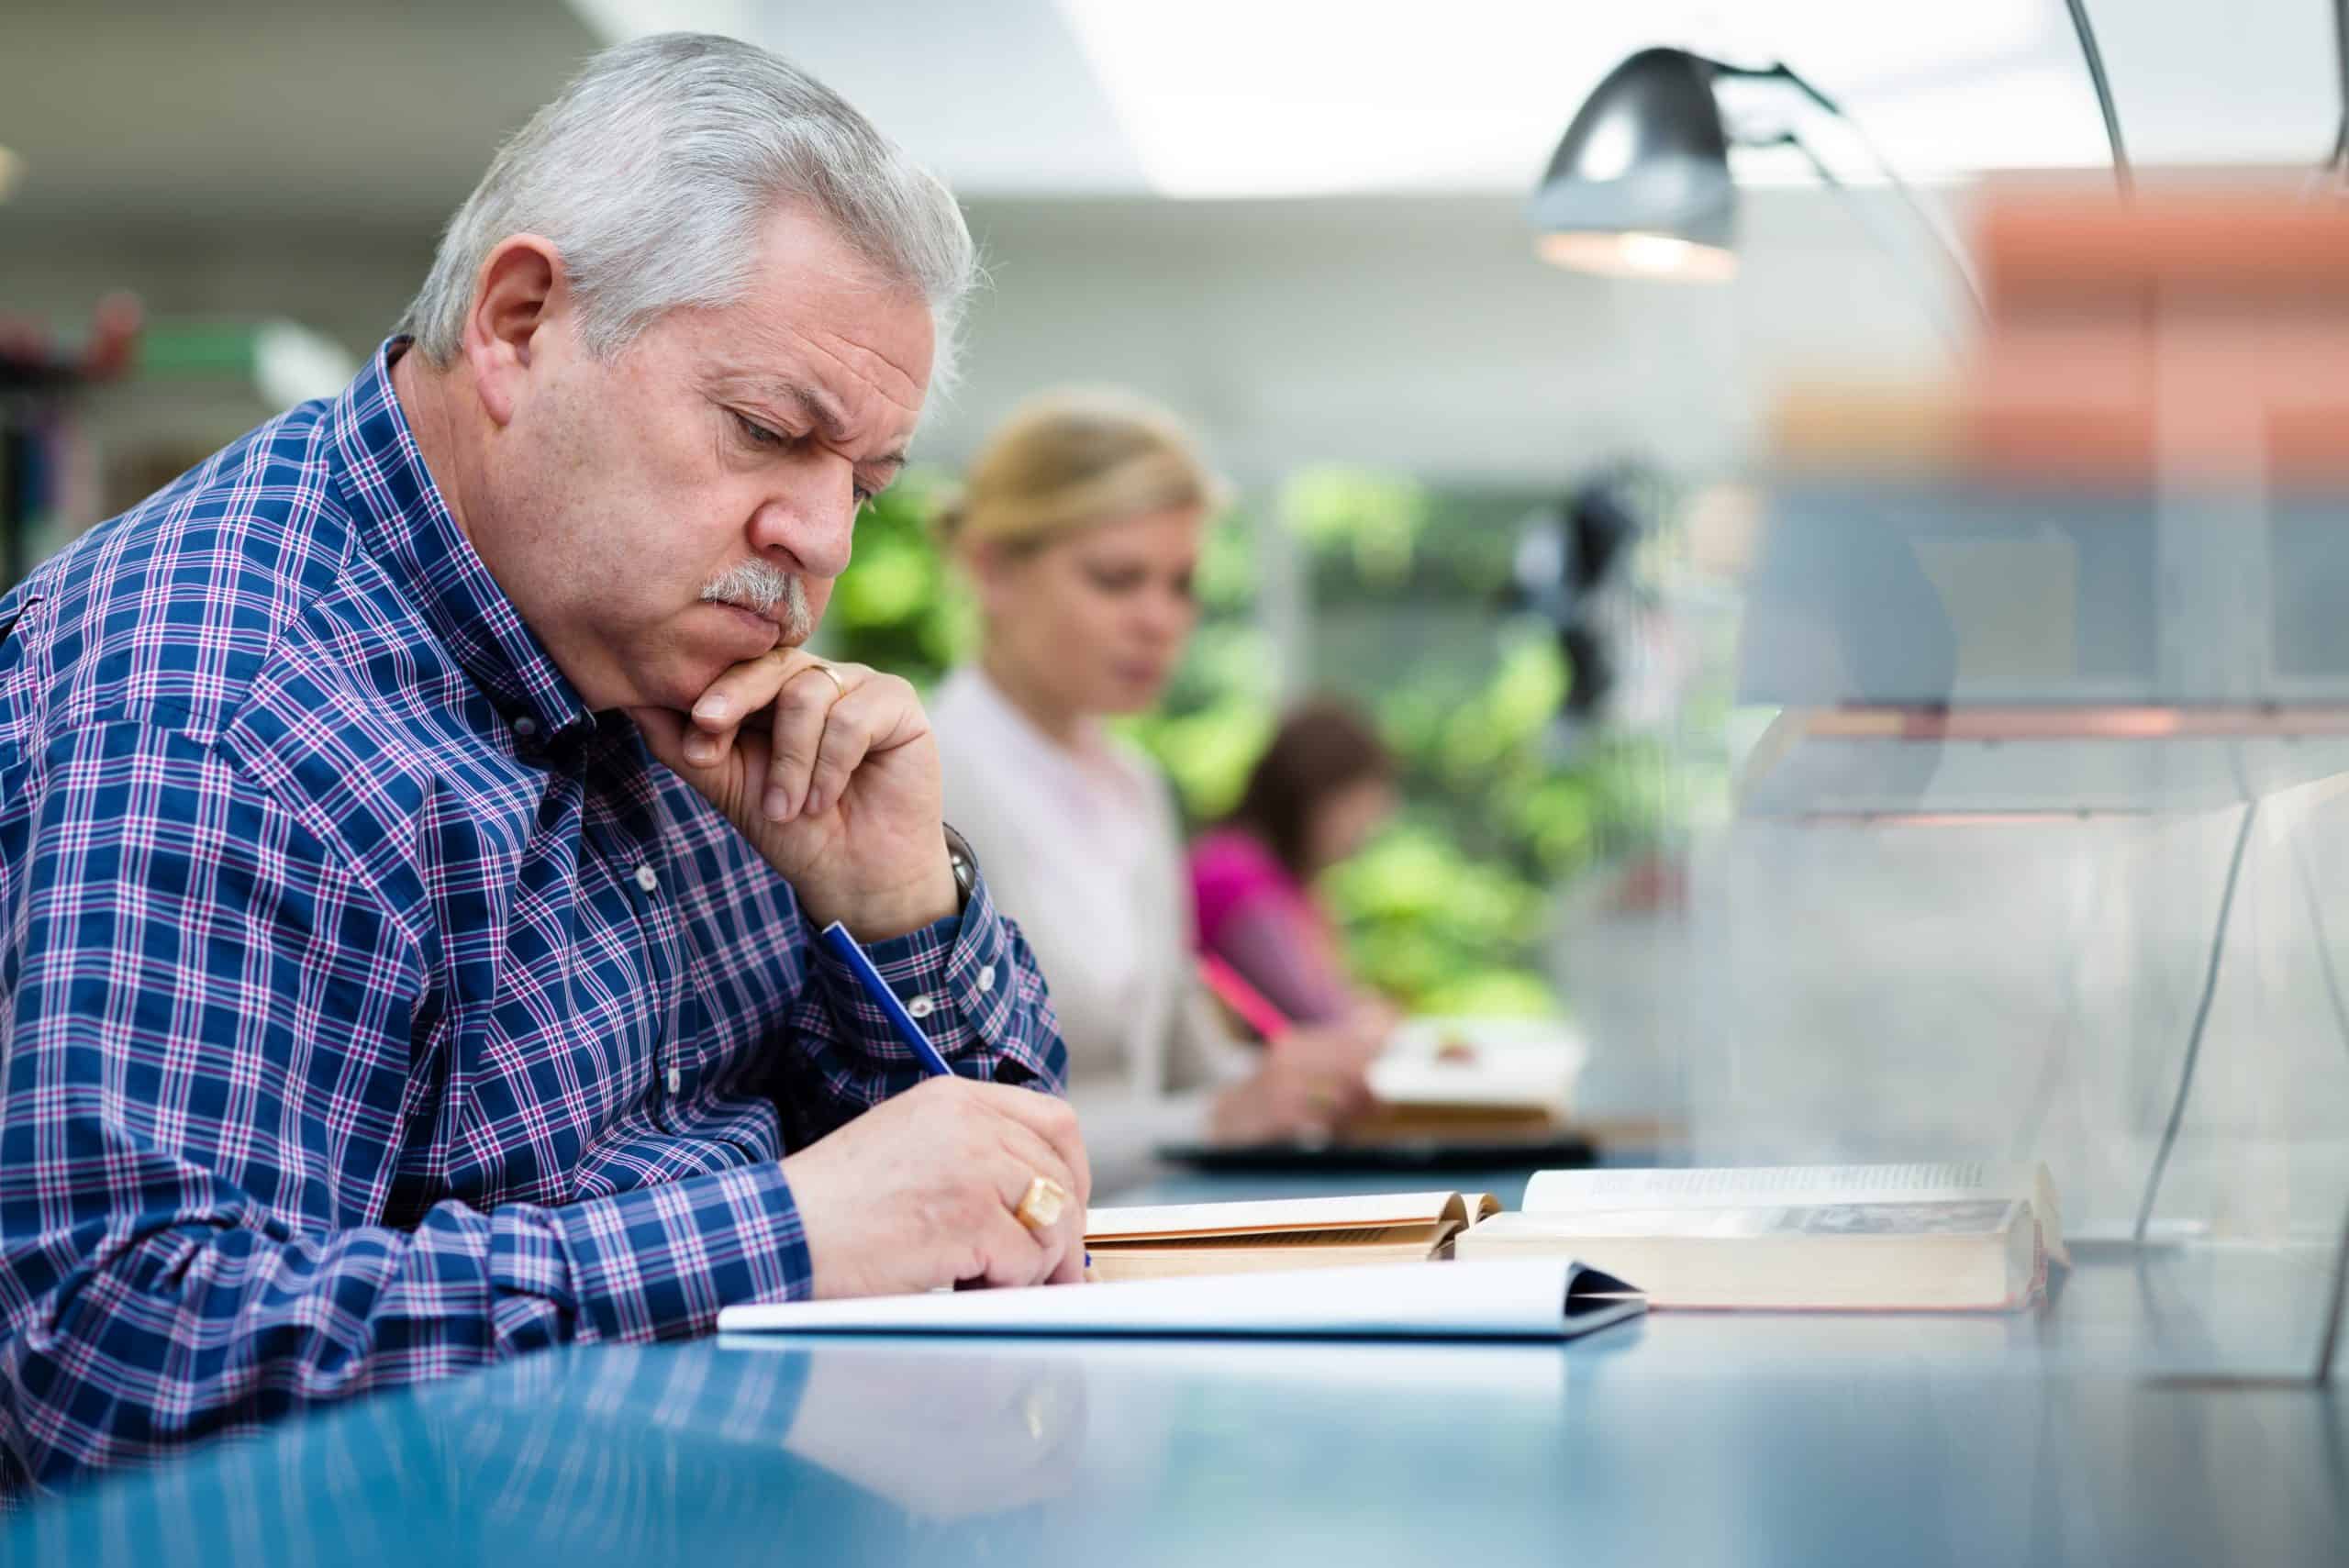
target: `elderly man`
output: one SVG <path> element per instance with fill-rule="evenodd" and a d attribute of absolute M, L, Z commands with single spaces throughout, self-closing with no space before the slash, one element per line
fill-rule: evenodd
<path fill-rule="evenodd" d="M 1064 1059 L 1039 974 L 941 817 L 939 762 L 924 713 L 905 682 L 801 651 L 849 555 L 855 512 L 898 471 L 974 266 L 952 199 L 819 83 L 747 45 L 673 35 L 607 51 L 504 150 L 454 220 L 407 323 L 338 399 L 293 409 L 79 542 L 0 602 L 0 1452 L 8 1483 L 46 1482 L 301 1407 L 559 1342 L 692 1335 L 740 1300 L 1078 1279 L 1087 1164 L 1058 1086 Z M 810 933 L 837 919 L 862 940 L 958 1074 L 928 1082 L 877 1006 Z"/>

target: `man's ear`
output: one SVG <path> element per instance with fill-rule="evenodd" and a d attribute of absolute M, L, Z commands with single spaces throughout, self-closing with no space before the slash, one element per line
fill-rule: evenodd
<path fill-rule="evenodd" d="M 552 323 L 567 305 L 567 282 L 560 252 L 551 241 L 537 235 L 522 234 L 505 238 L 485 258 L 477 274 L 472 307 L 466 317 L 461 348 L 484 408 L 500 427 L 510 422 L 518 406 L 538 348 L 544 345 L 539 332 Z"/>

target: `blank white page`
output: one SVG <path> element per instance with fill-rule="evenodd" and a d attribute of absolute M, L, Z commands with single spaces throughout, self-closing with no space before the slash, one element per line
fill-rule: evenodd
<path fill-rule="evenodd" d="M 717 1324 L 721 1332 L 900 1332 L 962 1334 L 1148 1335 L 1226 1334 L 1258 1336 L 1437 1338 L 1562 1338 L 1639 1310 L 1642 1303 L 1625 1300 L 1620 1313 L 1565 1315 L 1567 1292 L 1578 1267 L 1569 1260 L 1550 1258 L 1468 1262 L 1424 1262 L 1015 1289 L 948 1292 L 846 1300 L 743 1306 L 723 1310 Z"/>

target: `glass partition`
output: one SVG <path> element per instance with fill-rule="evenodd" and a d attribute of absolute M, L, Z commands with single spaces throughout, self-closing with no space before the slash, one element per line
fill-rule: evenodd
<path fill-rule="evenodd" d="M 1980 1158 L 2047 1162 L 2075 1244 L 2260 1250 L 2306 1264 L 2276 1277 L 2304 1280 L 2318 1326 L 2349 1215 L 2349 1016 L 2338 940 L 2349 931 L 2349 629 L 2335 604 L 2349 560 L 2345 495 L 2171 486 L 2142 494 L 1792 477 L 1775 487 L 1745 562 L 1731 678 L 1743 727 L 1729 809 L 1692 842 L 1684 956 L 1690 976 L 1681 1073 L 1694 1160 L 1706 1163 Z M 2274 1349 L 2278 1369 L 2316 1364 L 2311 1342 Z"/>

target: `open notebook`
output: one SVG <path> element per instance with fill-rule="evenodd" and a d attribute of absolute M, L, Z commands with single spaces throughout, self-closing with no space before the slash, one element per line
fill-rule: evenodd
<path fill-rule="evenodd" d="M 1358 1266 L 1374 1262 L 1422 1261 L 1447 1255 L 1453 1239 L 1473 1222 L 1497 1213 L 1500 1206 L 1489 1193 L 1418 1192 L 1336 1197 L 1090 1209 L 1085 1240 L 1097 1281 L 1107 1282 L 1211 1273 Z"/>
<path fill-rule="evenodd" d="M 1918 1163 L 1906 1165 L 1543 1172 L 1529 1184 L 1522 1211 L 1486 1218 L 1454 1241 L 1462 1260 L 1569 1255 L 1638 1281 L 1657 1307 L 1931 1310 L 2015 1310 L 2034 1301 L 2044 1290 L 2049 1262 L 2069 1263 L 2051 1180 L 2044 1166 Z"/>
<path fill-rule="evenodd" d="M 1471 1265 L 1408 1263 L 998 1290 L 947 1291 L 859 1299 L 751 1305 L 723 1309 L 717 1323 L 721 1334 L 764 1332 L 1564 1340 L 1623 1319 L 1643 1311 L 1644 1300 L 1626 1283 L 1566 1259 L 1536 1257 Z"/>

